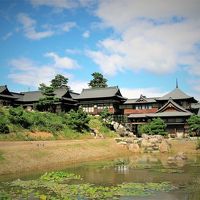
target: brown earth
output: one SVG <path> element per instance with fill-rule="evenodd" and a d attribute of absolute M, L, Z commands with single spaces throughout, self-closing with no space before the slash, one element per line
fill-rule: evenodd
<path fill-rule="evenodd" d="M 0 156 L 4 158 L 0 160 L 0 175 L 3 174 L 18 173 L 32 171 L 36 171 L 45 169 L 48 170 L 52 169 L 61 168 L 67 165 L 77 163 L 106 159 L 124 155 L 130 152 L 127 150 L 117 145 L 114 139 L 87 139 L 83 140 L 68 140 L 46 141 L 17 141 L 13 142 L 5 141 L 0 141 Z"/>
<path fill-rule="evenodd" d="M 111 139 L 95 139 L 73 140 L 42 141 L 0 141 L 0 175 L 4 175 L 14 173 L 20 173 L 52 170 L 55 169 L 60 169 L 68 165 L 73 164 L 92 161 L 103 160 L 110 158 L 115 158 L 121 156 L 129 155 L 133 155 L 135 153 L 130 152 L 125 148 L 116 143 L 113 138 Z M 172 153 L 175 154 L 179 152 L 184 152 L 187 154 L 195 154 L 199 152 L 195 149 L 196 141 L 178 140 L 170 140 Z M 169 156 L 166 154 L 161 154 L 161 156 Z"/>

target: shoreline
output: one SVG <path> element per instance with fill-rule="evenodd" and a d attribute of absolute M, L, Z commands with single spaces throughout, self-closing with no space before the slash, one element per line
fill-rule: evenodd
<path fill-rule="evenodd" d="M 119 156 L 123 156 L 131 154 L 130 152 L 119 145 L 118 146 L 112 137 L 112 139 L 96 139 L 74 140 L 68 140 L 46 141 L 22 141 L 10 142 L 6 141 L 4 142 L 0 141 L 0 151 L 3 158 L 0 162 L 0 175 L 4 175 L 30 172 L 54 169 L 62 168 L 66 166 L 86 162 L 102 160 L 115 158 Z"/>
<path fill-rule="evenodd" d="M 82 163 L 99 161 L 104 160 L 125 156 L 135 155 L 139 156 L 140 154 L 136 154 L 132 153 L 115 142 L 113 138 L 107 138 L 105 139 L 93 139 L 71 140 L 40 141 L 0 141 L 0 175 L 3 176 L 20 173 L 30 173 L 62 169 L 70 166 L 77 165 Z M 165 155 L 175 154 L 179 152 L 183 152 L 189 155 L 199 154 L 200 152 L 195 149 L 195 141 L 179 140 L 171 140 L 170 142 L 172 146 L 171 153 Z M 165 154 L 158 154 L 163 156 Z"/>

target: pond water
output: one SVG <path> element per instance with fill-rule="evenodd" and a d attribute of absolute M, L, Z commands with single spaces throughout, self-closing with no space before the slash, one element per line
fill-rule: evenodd
<path fill-rule="evenodd" d="M 176 162 L 170 163 L 167 160 L 168 156 L 145 155 L 119 158 L 113 160 L 96 162 L 84 164 L 75 164 L 55 173 L 47 173 L 41 177 L 41 174 L 21 176 L 15 177 L 14 179 L 18 178 L 22 179 L 16 181 L 8 177 L 0 177 L 1 182 L 0 187 L 1 194 L 0 199 L 48 199 L 113 199 L 130 200 L 128 199 L 141 200 L 200 200 L 200 156 L 195 155 L 191 156 L 186 160 L 180 160 Z"/>

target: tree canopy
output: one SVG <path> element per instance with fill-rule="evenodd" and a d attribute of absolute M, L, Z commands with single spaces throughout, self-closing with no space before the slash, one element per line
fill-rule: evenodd
<path fill-rule="evenodd" d="M 57 74 L 54 79 L 51 80 L 51 86 L 53 89 L 57 89 L 63 87 L 64 86 L 68 89 L 70 88 L 67 86 L 68 82 L 68 78 L 67 78 L 60 74 Z"/>
<path fill-rule="evenodd" d="M 103 88 L 108 87 L 107 83 L 107 79 L 103 77 L 103 76 L 102 74 L 98 72 L 95 72 L 91 74 L 93 77 L 93 78 L 88 84 L 90 87 L 95 88 Z"/>
<path fill-rule="evenodd" d="M 190 116 L 190 117 L 187 121 L 189 125 L 189 129 L 190 133 L 196 133 L 197 136 L 200 136 L 200 116 L 196 115 L 194 115 Z"/>

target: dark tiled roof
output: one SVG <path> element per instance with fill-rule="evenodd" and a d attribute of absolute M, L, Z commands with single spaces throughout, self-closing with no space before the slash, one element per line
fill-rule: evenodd
<path fill-rule="evenodd" d="M 173 98 L 169 98 L 168 102 L 159 109 L 156 113 L 158 113 L 162 112 L 166 109 L 169 104 L 171 104 L 171 106 L 172 106 L 176 109 L 177 109 L 178 112 L 190 112 L 188 111 L 178 104 L 171 99 Z"/>
<path fill-rule="evenodd" d="M 5 86 L 0 86 L 0 93 L 4 91 L 7 87 L 4 85 Z"/>
<path fill-rule="evenodd" d="M 101 98 L 112 97 L 117 96 L 119 98 L 126 99 L 124 98 L 123 98 L 118 87 L 116 86 L 114 87 L 98 88 L 83 89 L 81 93 L 76 99 L 86 99 Z"/>
<path fill-rule="evenodd" d="M 146 102 L 137 102 L 138 99 L 129 99 L 125 102 L 123 103 L 126 104 L 136 104 L 149 103 L 155 103 L 156 102 L 156 98 L 145 98 Z"/>
<path fill-rule="evenodd" d="M 20 92 L 21 96 L 20 95 L 18 101 L 27 102 L 32 102 L 39 101 L 39 99 L 44 97 L 44 96 L 41 91 L 32 91 L 28 92 L 25 92 L 21 93 Z M 61 88 L 57 89 L 53 92 L 55 93 L 55 97 L 60 99 L 69 91 L 65 88 Z M 70 97 L 65 97 L 68 98 Z M 69 93 L 70 95 L 70 92 Z"/>
<path fill-rule="evenodd" d="M 173 100 L 184 99 L 188 99 L 192 98 L 192 97 L 188 95 L 178 88 L 176 88 L 170 92 L 162 97 L 158 98 L 158 100 L 169 100 L 167 99 L 172 98 Z"/>

